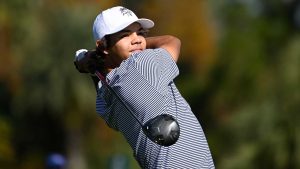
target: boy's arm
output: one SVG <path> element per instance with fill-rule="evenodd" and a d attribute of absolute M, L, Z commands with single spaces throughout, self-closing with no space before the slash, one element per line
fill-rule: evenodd
<path fill-rule="evenodd" d="M 81 49 L 77 51 L 76 52 L 75 57 L 74 64 L 77 70 L 81 73 L 90 73 L 90 77 L 92 78 L 94 86 L 97 92 L 99 80 L 98 77 L 94 76 L 93 74 L 96 70 L 97 66 L 95 63 L 97 62 L 95 56 L 95 51 L 89 51 L 85 49 Z"/>
<path fill-rule="evenodd" d="M 163 48 L 167 50 L 171 55 L 174 61 L 177 62 L 180 53 L 181 41 L 177 38 L 173 36 L 169 35 L 163 35 L 165 36 L 160 36 L 150 37 L 146 38 L 146 48 L 154 49 L 157 48 Z"/>
<path fill-rule="evenodd" d="M 97 93 L 98 88 L 98 84 L 100 80 L 99 81 L 98 77 L 94 76 L 89 76 L 92 78 L 94 85 L 94 86 L 96 90 Z"/>

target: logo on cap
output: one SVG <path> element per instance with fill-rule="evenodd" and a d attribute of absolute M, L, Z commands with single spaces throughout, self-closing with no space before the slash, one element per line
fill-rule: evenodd
<path fill-rule="evenodd" d="M 131 11 L 128 9 L 124 7 L 120 8 L 120 12 L 124 15 L 123 16 L 125 15 L 130 16 L 132 16 L 132 11 Z"/>

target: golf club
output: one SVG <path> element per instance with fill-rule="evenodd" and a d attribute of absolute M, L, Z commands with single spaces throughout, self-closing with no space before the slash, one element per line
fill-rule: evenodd
<path fill-rule="evenodd" d="M 118 100 L 123 104 L 126 109 L 139 124 L 142 128 L 144 134 L 153 142 L 163 146 L 169 146 L 175 144 L 178 139 L 180 134 L 180 130 L 179 125 L 175 118 L 172 116 L 168 114 L 162 114 L 155 117 L 149 120 L 143 125 L 142 123 L 136 116 L 121 97 L 116 93 L 112 87 L 108 85 L 106 81 L 104 76 L 98 71 L 96 71 L 95 74 L 99 79 L 108 89 L 113 95 L 115 95 Z"/>

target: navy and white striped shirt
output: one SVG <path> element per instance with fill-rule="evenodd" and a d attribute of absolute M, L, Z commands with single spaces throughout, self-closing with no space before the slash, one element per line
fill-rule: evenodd
<path fill-rule="evenodd" d="M 144 135 L 141 128 L 138 123 L 115 97 L 99 82 L 99 86 L 96 103 L 96 110 L 103 119 L 105 120 L 109 127 L 119 131 L 123 134 L 133 150 L 134 156 L 142 168 L 214 168 L 214 164 L 211 155 L 204 133 L 197 119 L 188 104 L 179 92 L 173 81 L 173 80 L 179 73 L 178 67 L 170 55 L 165 49 L 160 48 L 158 49 L 147 49 L 139 53 L 135 53 L 130 57 L 122 62 L 119 67 L 112 70 L 106 77 L 108 83 L 121 97 L 133 111 L 143 124 L 152 118 L 160 114 L 169 114 L 176 118 L 180 126 L 180 136 L 178 140 L 174 145 L 167 147 L 161 146 L 154 143 Z"/>

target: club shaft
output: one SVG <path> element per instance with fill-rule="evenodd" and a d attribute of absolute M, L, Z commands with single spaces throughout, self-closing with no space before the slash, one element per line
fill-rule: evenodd
<path fill-rule="evenodd" d="M 105 77 L 98 71 L 96 71 L 95 74 L 99 79 L 102 83 L 102 84 L 106 86 L 109 91 L 114 95 L 116 96 L 116 97 L 121 103 L 125 108 L 132 116 L 132 118 L 133 116 L 142 128 L 143 126 L 143 124 L 142 123 L 133 112 L 125 102 L 125 101 L 121 99 L 121 98 L 115 90 L 110 86 L 108 84 L 106 81 Z"/>

